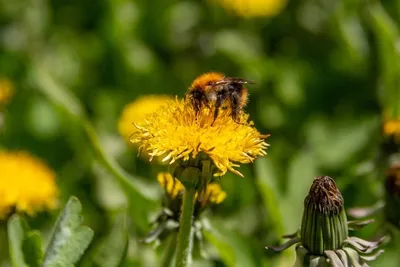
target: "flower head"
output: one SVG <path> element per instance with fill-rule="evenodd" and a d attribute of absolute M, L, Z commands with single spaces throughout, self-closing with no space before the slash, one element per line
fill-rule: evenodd
<path fill-rule="evenodd" d="M 219 204 L 225 200 L 226 196 L 226 192 L 222 190 L 220 185 L 216 183 L 211 183 L 207 185 L 207 186 L 205 191 L 200 194 L 196 192 L 196 204 L 198 209 L 203 210 L 208 206 L 215 204 Z M 167 197 L 171 200 L 178 200 L 181 206 L 182 199 L 181 199 L 184 191 L 184 187 L 182 183 L 177 179 L 172 177 L 171 173 L 161 172 L 157 174 L 157 179 L 159 183 L 164 190 Z M 179 210 L 176 212 L 179 213 Z"/>
<path fill-rule="evenodd" d="M 177 198 L 183 191 L 184 190 L 184 186 L 182 184 L 179 180 L 173 178 L 171 174 L 162 172 L 161 172 L 157 174 L 157 179 L 161 186 L 165 191 L 167 196 L 173 199 Z"/>
<path fill-rule="evenodd" d="M 4 218 L 15 208 L 16 211 L 25 212 L 31 216 L 40 211 L 56 208 L 57 202 L 57 188 L 55 182 L 55 174 L 43 162 L 36 158 L 25 152 L 12 152 L 0 151 L 0 168 L 1 172 L 0 185 L 0 217 Z"/>
<path fill-rule="evenodd" d="M 7 104 L 10 100 L 14 92 L 14 85 L 9 80 L 5 79 L 0 79 L 0 106 L 3 105 Z"/>
<path fill-rule="evenodd" d="M 267 17 L 276 15 L 283 9 L 286 4 L 286 0 L 217 0 L 225 9 L 234 11 L 238 15 L 244 17 L 262 17 L 267 16 Z"/>
<path fill-rule="evenodd" d="M 211 159 L 219 171 L 213 175 L 218 176 L 223 176 L 228 170 L 238 175 L 242 176 L 242 174 L 234 168 L 239 166 L 238 163 L 249 163 L 254 161 L 256 157 L 266 155 L 266 149 L 268 145 L 264 140 L 269 135 L 262 135 L 253 127 L 253 123 L 248 121 L 248 115 L 242 112 L 238 119 L 240 123 L 233 121 L 228 109 L 221 111 L 214 123 L 213 111 L 208 108 L 202 108 L 197 115 L 191 104 L 183 100 L 177 100 L 173 101 L 167 101 L 165 106 L 153 113 L 148 115 L 144 122 L 135 124 L 137 130 L 132 134 L 131 141 L 140 144 L 140 150 L 148 154 L 152 157 L 165 155 L 163 161 L 167 161 L 171 164 L 179 160 L 185 161 L 196 158 L 201 153 L 206 155 Z"/>
<path fill-rule="evenodd" d="M 132 123 L 140 123 L 144 121 L 149 113 L 153 113 L 162 106 L 169 100 L 173 100 L 172 96 L 162 95 L 145 95 L 140 97 L 139 97 L 134 101 L 130 103 L 125 106 L 118 122 L 118 130 L 121 136 L 129 143 L 130 136 L 138 129 Z"/>
<path fill-rule="evenodd" d="M 390 120 L 385 122 L 383 128 L 384 133 L 386 136 L 390 136 L 392 135 L 400 137 L 400 119 L 396 120 Z"/>
<path fill-rule="evenodd" d="M 221 187 L 219 184 L 215 183 L 209 183 L 204 193 L 199 196 L 198 192 L 196 198 L 200 204 L 200 208 L 203 209 L 209 204 L 218 204 L 224 201 L 226 197 L 226 192 L 222 191 Z"/>
<path fill-rule="evenodd" d="M 399 112 L 395 109 L 391 108 L 383 112 L 383 128 L 382 126 L 383 135 L 388 138 L 393 138 L 398 142 L 400 142 L 400 116 Z"/>

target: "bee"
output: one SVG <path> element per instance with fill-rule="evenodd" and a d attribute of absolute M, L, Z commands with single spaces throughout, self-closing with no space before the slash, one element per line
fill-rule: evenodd
<path fill-rule="evenodd" d="M 196 113 L 197 114 L 203 106 L 210 108 L 214 106 L 214 123 L 219 113 L 219 109 L 227 104 L 230 107 L 232 119 L 236 122 L 240 124 L 238 116 L 245 105 L 246 106 L 248 99 L 248 91 L 243 85 L 251 82 L 241 78 L 227 77 L 223 73 L 209 72 L 197 77 L 190 86 L 186 96 L 191 102 Z"/>

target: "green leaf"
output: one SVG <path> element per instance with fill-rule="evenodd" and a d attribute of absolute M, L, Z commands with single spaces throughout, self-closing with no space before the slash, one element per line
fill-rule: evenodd
<path fill-rule="evenodd" d="M 281 212 L 280 202 L 279 200 L 281 197 L 278 186 L 276 182 L 277 173 L 275 172 L 273 162 L 269 159 L 260 159 L 255 162 L 256 172 L 256 182 L 258 186 L 262 196 L 264 204 L 267 209 L 269 219 L 273 225 L 277 235 L 281 236 L 286 233 L 283 228 L 283 220 Z"/>
<path fill-rule="evenodd" d="M 92 258 L 92 262 L 91 266 L 99 266 L 116 267 L 120 265 L 126 254 L 128 246 L 129 240 L 129 236 L 127 226 L 127 219 L 125 215 L 120 215 L 117 219 L 113 227 L 110 232 L 101 242 L 95 249 L 91 257 Z"/>
<path fill-rule="evenodd" d="M 369 20 L 371 27 L 374 32 L 376 41 L 378 46 L 380 69 L 380 89 L 379 93 L 384 108 L 397 110 L 400 102 L 399 77 L 398 73 L 400 72 L 400 53 L 398 47 L 398 43 L 400 36 L 399 28 L 395 20 L 391 18 L 389 14 L 381 4 L 379 1 L 374 1 L 374 3 L 369 6 Z M 396 114 L 398 111 L 394 111 Z"/>
<path fill-rule="evenodd" d="M 214 221 L 211 225 L 211 231 L 205 231 L 204 234 L 206 238 L 218 251 L 219 255 L 226 265 L 231 267 L 242 266 L 258 266 L 255 259 L 253 257 L 251 249 L 248 244 L 243 237 L 239 235 L 238 231 L 232 231 Z"/>
<path fill-rule="evenodd" d="M 73 267 L 75 263 L 79 260 L 89 245 L 93 237 L 94 233 L 89 227 L 81 225 L 83 219 L 80 215 L 82 208 L 81 204 L 76 197 L 71 196 L 64 209 L 58 219 L 49 244 L 47 248 L 43 265 L 45 267 Z"/>
<path fill-rule="evenodd" d="M 373 116 L 368 117 L 363 117 L 345 120 L 330 121 L 326 118 L 317 118 L 309 121 L 306 127 L 306 134 L 307 138 L 306 142 L 315 154 L 312 156 L 318 165 L 318 167 L 322 167 L 331 169 L 336 168 L 341 168 L 352 162 L 365 147 L 369 142 L 374 130 L 377 129 L 379 121 L 377 117 Z"/>
<path fill-rule="evenodd" d="M 15 214 L 9 219 L 8 224 L 8 233 L 10 257 L 11 257 L 12 265 L 15 267 L 39 267 L 41 263 L 43 255 L 42 248 L 42 244 L 41 237 L 38 231 L 31 231 L 28 225 L 24 219 L 19 216 L 20 215 Z"/>
<path fill-rule="evenodd" d="M 134 219 L 135 224 L 141 229 L 146 229 L 148 225 L 147 216 L 148 207 L 158 196 L 151 190 L 149 186 L 136 177 L 133 177 L 123 170 L 115 160 L 106 153 L 99 140 L 96 130 L 92 124 L 87 118 L 82 105 L 79 100 L 64 87 L 53 78 L 42 64 L 34 61 L 35 67 L 31 74 L 33 82 L 37 87 L 50 101 L 59 106 L 67 113 L 76 120 L 79 125 L 84 132 L 88 143 L 99 163 L 109 172 L 122 188 L 129 201 L 129 207 L 130 213 Z M 138 206 L 137 203 L 144 203 Z"/>
<path fill-rule="evenodd" d="M 32 70 L 31 77 L 37 85 L 39 90 L 51 100 L 76 118 L 81 118 L 85 115 L 83 106 L 77 98 L 66 90 L 54 80 L 46 70 L 46 68 L 37 62 L 41 62 L 39 60 L 33 64 Z"/>
<path fill-rule="evenodd" d="M 281 203 L 282 209 L 281 209 L 285 230 L 291 232 L 299 228 L 302 220 L 303 206 L 304 200 L 308 193 L 314 177 L 317 173 L 316 166 L 311 154 L 306 152 L 301 151 L 301 152 L 293 156 L 288 168 L 288 189 L 285 198 L 281 198 L 282 205 Z"/>
<path fill-rule="evenodd" d="M 30 267 L 40 267 L 43 259 L 42 240 L 42 238 L 39 231 L 35 230 L 27 233 L 26 238 L 24 241 L 23 248 L 24 253 L 26 261 L 27 262 L 28 262 Z"/>

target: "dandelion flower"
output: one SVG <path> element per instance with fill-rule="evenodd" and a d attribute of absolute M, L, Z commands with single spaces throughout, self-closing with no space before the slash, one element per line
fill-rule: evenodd
<path fill-rule="evenodd" d="M 132 133 L 137 130 L 132 123 L 138 123 L 143 122 L 148 114 L 154 112 L 163 105 L 169 100 L 173 100 L 172 96 L 162 95 L 146 95 L 138 98 L 134 101 L 126 105 L 119 120 L 118 125 L 118 130 L 121 136 L 128 142 Z"/>
<path fill-rule="evenodd" d="M 393 136 L 398 140 L 400 140 L 400 118 L 398 119 L 389 120 L 385 122 L 384 121 L 383 129 L 384 135 L 387 136 Z"/>
<path fill-rule="evenodd" d="M 168 196 L 172 198 L 176 198 L 184 189 L 184 187 L 180 181 L 176 179 L 173 178 L 171 174 L 162 172 L 157 175 L 157 179 L 161 186 L 165 191 Z"/>
<path fill-rule="evenodd" d="M 225 9 L 230 10 L 234 12 L 238 15 L 244 17 L 264 17 L 264 16 L 268 17 L 277 15 L 283 9 L 286 4 L 286 0 L 217 0 Z"/>
<path fill-rule="evenodd" d="M 219 184 L 215 183 L 212 183 L 208 184 L 206 189 L 205 192 L 199 197 L 197 194 L 196 198 L 200 204 L 202 209 L 203 209 L 209 204 L 219 204 L 225 200 L 227 196 L 226 192 L 224 192 Z"/>
<path fill-rule="evenodd" d="M 219 204 L 225 200 L 227 196 L 226 192 L 224 192 L 219 184 L 215 183 L 210 183 L 202 194 L 197 193 L 195 198 L 196 202 L 200 204 L 201 208 L 205 208 L 207 204 Z M 183 194 L 184 188 L 183 184 L 177 179 L 172 177 L 170 173 L 165 172 L 161 172 L 157 174 L 157 179 L 159 183 L 164 190 L 166 194 L 169 198 L 174 199 L 179 198 Z"/>
<path fill-rule="evenodd" d="M 54 209 L 57 205 L 57 188 L 55 182 L 55 174 L 43 162 L 36 158 L 25 152 L 12 152 L 0 151 L 0 168 L 1 172 L 0 185 L 0 218 L 5 218 L 14 209 L 20 212 L 24 212 L 31 216 L 38 212 L 48 209 Z"/>
<path fill-rule="evenodd" d="M 0 106 L 7 104 L 10 100 L 12 96 L 14 91 L 14 87 L 13 83 L 6 79 L 0 79 Z"/>
<path fill-rule="evenodd" d="M 243 112 L 239 115 L 238 122 L 233 121 L 229 110 L 227 109 L 221 111 L 214 123 L 213 111 L 208 108 L 201 109 L 197 115 L 191 104 L 186 101 L 177 99 L 174 101 L 167 101 L 166 105 L 155 112 L 146 116 L 145 122 L 140 123 L 136 123 L 137 130 L 132 134 L 131 141 L 140 145 L 139 150 L 149 154 L 150 160 L 154 157 L 166 155 L 162 160 L 171 164 L 179 160 L 187 161 L 192 158 L 195 159 L 200 153 L 211 159 L 218 170 L 213 176 L 223 176 L 228 170 L 240 176 L 244 176 L 234 167 L 239 167 L 238 163 L 246 164 L 254 161 L 257 156 L 262 156 L 266 155 L 266 149 L 268 145 L 264 140 L 269 135 L 262 135 L 253 127 L 253 123 L 248 121 L 248 115 Z"/>

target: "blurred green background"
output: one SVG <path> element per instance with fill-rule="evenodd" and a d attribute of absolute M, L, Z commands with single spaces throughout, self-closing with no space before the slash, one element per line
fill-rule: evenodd
<path fill-rule="evenodd" d="M 123 266 L 157 266 L 164 246 L 156 247 L 138 242 L 152 227 L 146 223 L 160 212 L 162 192 L 156 181 L 157 172 L 165 170 L 164 166 L 151 165 L 124 142 L 117 130 L 117 122 L 125 105 L 145 94 L 163 94 L 183 96 L 192 80 L 203 72 L 217 71 L 255 81 L 249 88 L 250 100 L 246 110 L 260 132 L 270 134 L 268 156 L 257 160 L 255 164 L 240 167 L 245 179 L 228 174 L 221 179 L 221 185 L 229 197 L 207 215 L 213 230 L 206 234 L 206 247 L 211 259 L 195 258 L 195 266 L 290 266 L 294 261 L 294 248 L 282 254 L 264 250 L 264 246 L 282 242 L 280 235 L 294 231 L 300 226 L 303 202 L 314 176 L 327 175 L 335 178 L 345 200 L 346 207 L 372 205 L 383 197 L 383 171 L 374 163 L 382 142 L 381 123 L 383 110 L 391 110 L 400 103 L 400 37 L 399 33 L 400 1 L 322 0 L 289 1 L 275 16 L 241 16 L 226 7 L 240 5 L 269 5 L 279 1 L 224 1 L 226 8 L 217 1 L 75 0 L 0 0 L 0 76 L 15 83 L 15 96 L 4 112 L 5 120 L 0 137 L 3 149 L 30 151 L 47 162 L 56 173 L 62 203 L 75 194 L 82 202 L 85 221 L 95 232 L 94 244 L 110 230 L 117 214 L 130 202 L 143 210 L 140 218 L 131 214 L 130 245 Z M 112 175 L 97 161 L 79 122 L 84 116 L 93 123 L 95 131 L 107 156 L 115 158 L 122 167 L 144 186 L 152 200 L 147 201 L 134 197 L 127 198 Z M 400 266 L 399 245 L 392 243 L 373 266 Z M 58 211 L 28 219 L 31 225 L 47 235 Z M 356 234 L 371 240 L 382 221 Z M 7 253 L 1 252 L 1 266 L 7 266 Z M 8 246 L 3 239 L 1 246 Z"/>

